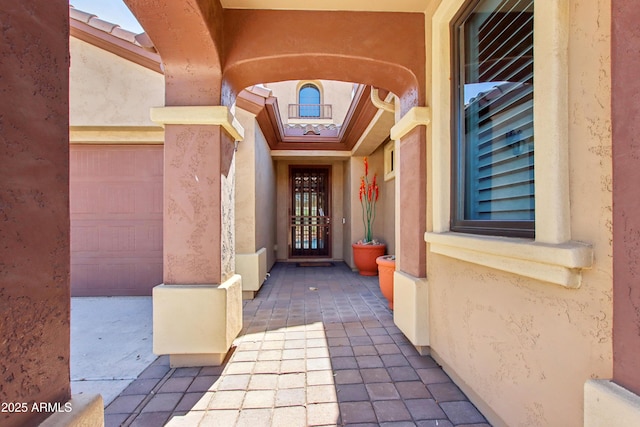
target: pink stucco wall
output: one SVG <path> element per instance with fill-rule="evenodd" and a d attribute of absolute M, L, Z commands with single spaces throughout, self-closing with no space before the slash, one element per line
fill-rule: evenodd
<path fill-rule="evenodd" d="M 612 0 L 612 113 L 614 186 L 613 191 L 613 209 L 614 225 L 613 229 L 614 309 L 613 327 L 614 379 L 617 383 L 640 394 L 640 311 L 640 188 L 638 184 L 640 180 L 640 102 L 640 80 L 637 75 L 640 64 L 640 33 L 638 25 L 640 21 L 640 11 L 635 0 Z"/>
<path fill-rule="evenodd" d="M 69 294 L 68 121 L 68 39 L 69 35 L 68 2 L 59 0 L 0 1 L 0 19 L 2 23 L 2 41 L 0 45 L 0 168 L 0 402 L 23 402 L 30 406 L 33 402 L 65 402 L 70 396 L 69 364 L 70 304 Z M 29 411 L 23 412 L 0 411 L 0 426 L 11 427 L 36 425 L 50 414 Z"/>

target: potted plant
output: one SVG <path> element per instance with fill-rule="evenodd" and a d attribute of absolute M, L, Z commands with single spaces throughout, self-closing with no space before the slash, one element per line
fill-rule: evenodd
<path fill-rule="evenodd" d="M 395 255 L 385 255 L 377 258 L 376 262 L 378 266 L 379 276 L 379 283 L 382 294 L 389 301 L 389 308 L 393 310 L 393 291 L 394 283 L 395 261 Z"/>
<path fill-rule="evenodd" d="M 364 164 L 365 174 L 361 178 L 359 190 L 359 198 L 362 209 L 362 215 L 365 235 L 363 239 L 352 245 L 354 258 L 354 262 L 361 275 L 370 276 L 375 276 L 378 272 L 376 258 L 384 254 L 386 246 L 373 238 L 373 224 L 375 220 L 376 212 L 376 203 L 379 197 L 379 188 L 377 184 L 377 176 L 374 174 L 372 182 L 369 182 L 369 171 L 368 158 L 364 157 Z"/>

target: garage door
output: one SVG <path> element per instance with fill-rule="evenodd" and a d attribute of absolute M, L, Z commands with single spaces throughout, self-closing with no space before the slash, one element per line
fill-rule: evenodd
<path fill-rule="evenodd" d="M 152 288 L 162 282 L 162 217 L 163 205 L 162 194 L 163 146 L 132 146 L 72 145 L 70 152 L 71 263 L 71 291 L 73 296 L 150 295 Z"/>

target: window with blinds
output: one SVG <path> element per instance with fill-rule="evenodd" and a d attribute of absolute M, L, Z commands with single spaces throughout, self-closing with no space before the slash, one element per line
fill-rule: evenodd
<path fill-rule="evenodd" d="M 454 22 L 452 29 L 454 51 L 453 124 L 452 230 L 485 234 L 534 237 L 534 201 L 533 62 L 533 0 L 482 0 L 472 2 Z"/>

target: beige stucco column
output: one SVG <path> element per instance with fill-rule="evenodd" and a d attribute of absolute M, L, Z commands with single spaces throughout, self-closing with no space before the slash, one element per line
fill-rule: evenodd
<path fill-rule="evenodd" d="M 234 142 L 243 140 L 243 130 L 225 106 L 181 106 L 154 108 L 150 111 L 152 120 L 165 126 L 164 165 L 163 274 L 164 283 L 153 289 L 153 313 L 154 353 L 169 354 L 172 366 L 190 366 L 219 365 L 242 327 L 242 293 L 240 276 L 235 274 L 234 211 Z"/>
<path fill-rule="evenodd" d="M 427 353 L 429 343 L 428 293 L 426 274 L 426 246 L 422 237 L 426 229 L 426 127 L 430 121 L 430 111 L 428 107 L 414 107 L 398 120 L 396 124 L 391 130 L 391 138 L 395 140 L 399 166 L 396 172 L 396 271 L 394 275 L 394 321 L 416 348 L 423 353 Z"/>

